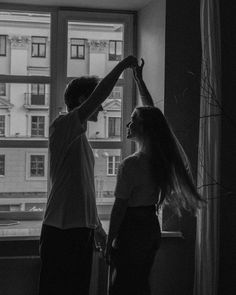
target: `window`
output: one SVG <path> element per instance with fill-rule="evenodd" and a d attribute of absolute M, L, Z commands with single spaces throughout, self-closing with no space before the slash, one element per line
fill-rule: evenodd
<path fill-rule="evenodd" d="M 0 83 L 0 96 L 6 96 L 6 83 Z"/>
<path fill-rule="evenodd" d="M 6 56 L 6 44 L 7 36 L 5 35 L 0 35 L 0 56 Z"/>
<path fill-rule="evenodd" d="M 59 111 L 64 111 L 63 94 L 66 85 L 72 78 L 84 75 L 96 75 L 102 78 L 117 64 L 108 62 L 109 39 L 128 40 L 124 53 L 122 45 L 122 56 L 133 52 L 133 40 L 128 38 L 132 33 L 133 14 L 118 14 L 111 12 L 94 12 L 90 14 L 83 11 L 57 11 L 49 7 L 32 11 L 32 6 L 25 10 L 21 12 L 20 7 L 0 11 L 0 19 L 8 18 L 9 22 L 4 29 L 7 35 L 11 36 L 11 51 L 7 52 L 9 59 L 5 59 L 7 66 L 2 68 L 0 83 L 6 83 L 7 100 L 4 100 L 4 108 L 10 111 L 2 110 L 0 124 L 1 136 L 7 132 L 7 137 L 1 139 L 4 145 L 0 147 L 0 154 L 5 154 L 6 160 L 5 167 L 6 175 L 1 178 L 0 193 L 0 202 L 5 211 L 14 207 L 17 211 L 20 203 L 21 216 L 15 212 L 5 212 L 10 220 L 15 218 L 21 222 L 21 217 L 25 220 L 24 225 L 29 235 L 36 236 L 40 235 L 41 223 L 39 211 L 44 210 L 47 201 L 48 177 L 48 142 L 47 138 L 49 123 L 58 116 Z M 131 143 L 127 141 L 125 136 L 121 136 L 121 131 L 113 131 L 109 133 L 119 136 L 108 138 L 108 117 L 120 117 L 113 124 L 119 130 L 122 120 L 128 121 L 128 117 L 132 110 L 132 99 L 125 101 L 125 108 L 121 108 L 123 101 L 114 98 L 120 98 L 120 93 L 113 93 L 113 100 L 109 99 L 105 102 L 108 110 L 100 113 L 98 122 L 89 122 L 91 134 L 100 134 L 90 138 L 90 145 L 95 152 L 95 160 L 96 198 L 99 215 L 102 211 L 108 220 L 111 206 L 114 201 L 115 177 L 108 176 L 108 155 L 114 156 L 110 173 L 116 175 L 119 160 L 131 153 Z M 132 72 L 127 71 L 126 80 L 122 74 L 115 85 L 122 88 L 124 97 L 132 97 Z M 0 227 L 0 237 L 4 234 L 12 237 L 13 231 Z M 15 236 L 21 236 L 22 231 L 12 226 Z M 83 58 L 87 62 L 79 62 Z M 48 95 L 53 99 L 49 100 Z"/>
<path fill-rule="evenodd" d="M 71 59 L 85 59 L 85 39 L 80 39 L 75 38 L 71 39 Z"/>
<path fill-rule="evenodd" d="M 43 116 L 32 116 L 31 119 L 31 136 L 34 137 L 44 137 L 45 135 L 45 117 Z"/>
<path fill-rule="evenodd" d="M 110 40 L 109 43 L 109 60 L 112 61 L 120 61 L 122 58 L 122 52 L 123 42 L 121 41 L 114 40 Z"/>
<path fill-rule="evenodd" d="M 121 118 L 117 117 L 109 117 L 108 122 L 108 137 L 118 137 L 120 136 L 121 128 Z"/>
<path fill-rule="evenodd" d="M 118 86 L 114 87 L 109 97 L 109 99 L 122 99 L 123 95 L 123 88 L 121 87 L 116 87 Z"/>
<path fill-rule="evenodd" d="M 117 175 L 118 167 L 118 166 L 120 162 L 120 156 L 108 156 L 107 173 L 107 175 L 113 176 Z"/>
<path fill-rule="evenodd" d="M 4 176 L 5 174 L 5 155 L 0 155 L 0 176 Z"/>
<path fill-rule="evenodd" d="M 31 104 L 34 105 L 45 105 L 45 84 L 31 84 Z"/>
<path fill-rule="evenodd" d="M 45 156 L 43 155 L 30 155 L 30 177 L 44 177 L 45 175 Z"/>
<path fill-rule="evenodd" d="M 4 115 L 0 115 L 0 137 L 6 136 L 5 135 L 5 116 Z"/>
<path fill-rule="evenodd" d="M 42 37 L 32 36 L 32 50 L 31 55 L 32 57 L 36 57 L 45 58 L 46 56 L 46 37 Z"/>

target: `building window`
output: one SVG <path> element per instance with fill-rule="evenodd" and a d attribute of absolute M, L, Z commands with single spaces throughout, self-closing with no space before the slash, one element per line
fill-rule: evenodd
<path fill-rule="evenodd" d="M 109 117 L 108 122 L 108 137 L 119 137 L 121 133 L 121 118 L 119 117 Z"/>
<path fill-rule="evenodd" d="M 30 155 L 30 177 L 44 177 L 45 175 L 45 156 L 43 155 Z"/>
<path fill-rule="evenodd" d="M 0 137 L 6 136 L 5 135 L 5 116 L 4 115 L 0 115 Z"/>
<path fill-rule="evenodd" d="M 32 36 L 32 48 L 31 55 L 32 57 L 36 57 L 45 58 L 46 56 L 46 37 L 40 37 Z"/>
<path fill-rule="evenodd" d="M 0 176 L 4 176 L 5 174 L 5 155 L 0 155 Z"/>
<path fill-rule="evenodd" d="M 119 86 L 115 86 L 117 87 L 114 87 L 109 97 L 109 99 L 122 99 L 123 91 L 122 87 Z"/>
<path fill-rule="evenodd" d="M 71 38 L 71 59 L 85 59 L 85 39 Z"/>
<path fill-rule="evenodd" d="M 120 156 L 108 156 L 107 161 L 108 159 L 107 168 L 107 175 L 113 176 L 117 175 L 118 168 L 120 161 Z"/>
<path fill-rule="evenodd" d="M 123 42 L 121 41 L 114 40 L 110 40 L 109 43 L 109 60 L 112 61 L 120 61 L 122 58 L 122 48 Z"/>
<path fill-rule="evenodd" d="M 6 96 L 6 83 L 0 83 L 0 96 Z"/>
<path fill-rule="evenodd" d="M 32 116 L 31 119 L 31 136 L 34 137 L 44 137 L 45 133 L 45 117 L 43 116 Z"/>
<path fill-rule="evenodd" d="M 45 105 L 45 84 L 31 84 L 31 104 L 34 105 Z"/>
<path fill-rule="evenodd" d="M 0 35 L 0 56 L 6 56 L 6 39 L 7 41 L 6 37 L 8 36 L 4 35 Z"/>

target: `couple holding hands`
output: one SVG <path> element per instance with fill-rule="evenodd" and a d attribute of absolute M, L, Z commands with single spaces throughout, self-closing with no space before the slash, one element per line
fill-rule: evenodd
<path fill-rule="evenodd" d="M 199 206 L 201 199 L 192 180 L 189 163 L 183 149 L 171 129 L 166 119 L 160 110 L 154 106 L 153 100 L 143 80 L 142 73 L 144 62 L 142 58 L 140 66 L 136 57 L 128 56 L 118 63 L 111 72 L 100 81 L 95 76 L 85 76 L 72 80 L 65 89 L 64 97 L 68 112 L 59 116 L 52 122 L 49 132 L 50 178 L 50 189 L 40 237 L 40 247 L 41 269 L 39 285 L 39 295 L 69 294 L 88 295 L 91 273 L 94 242 L 94 233 L 106 237 L 106 245 L 105 254 L 107 263 L 112 265 L 112 272 L 109 290 L 109 295 L 150 295 L 149 275 L 157 251 L 160 245 L 161 233 L 157 215 L 157 211 L 164 201 L 171 205 L 177 212 L 183 208 L 193 211 Z M 97 214 L 94 181 L 94 157 L 86 135 L 87 121 L 97 122 L 98 113 L 102 110 L 102 104 L 111 92 L 122 72 L 128 68 L 132 69 L 137 86 L 139 90 L 143 106 L 136 107 L 127 126 L 127 138 L 136 142 L 137 149 L 135 153 L 122 160 L 118 168 L 117 181 L 114 194 L 115 200 L 112 210 L 109 231 L 107 238 Z"/>

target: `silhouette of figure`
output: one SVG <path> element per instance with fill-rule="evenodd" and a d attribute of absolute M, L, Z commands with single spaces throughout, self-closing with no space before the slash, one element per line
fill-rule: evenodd
<path fill-rule="evenodd" d="M 119 77 L 124 70 L 137 64 L 137 58 L 129 56 L 116 65 L 110 73 L 98 83 L 98 79 L 94 77 L 82 77 L 72 80 L 65 89 L 64 97 L 68 112 L 57 117 L 50 126 L 49 146 L 50 162 L 50 178 L 51 186 L 42 227 L 40 242 L 41 269 L 39 285 L 39 295 L 78 294 L 85 295 L 89 293 L 94 237 L 94 229 L 104 237 L 105 235 L 98 217 L 96 206 L 94 182 L 94 160 L 93 153 L 85 134 L 88 121 L 97 121 L 98 113 L 102 108 L 101 104 L 108 97 Z"/>

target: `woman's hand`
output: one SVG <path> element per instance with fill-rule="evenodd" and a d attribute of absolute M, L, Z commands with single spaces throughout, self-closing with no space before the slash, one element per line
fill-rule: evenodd
<path fill-rule="evenodd" d="M 107 264 L 110 265 L 111 263 L 111 255 L 112 245 L 109 243 L 107 243 L 105 250 L 105 255 L 104 253 L 105 259 Z"/>
<path fill-rule="evenodd" d="M 142 74 L 144 63 L 145 63 L 143 58 L 141 58 L 141 65 L 139 66 L 137 62 L 137 64 L 134 68 L 133 66 L 133 74 L 136 81 L 138 82 L 143 79 L 143 75 Z"/>
<path fill-rule="evenodd" d="M 125 68 L 136 68 L 134 67 L 138 66 L 138 61 L 136 57 L 131 55 L 127 57 L 122 60 L 121 63 L 123 63 Z"/>

